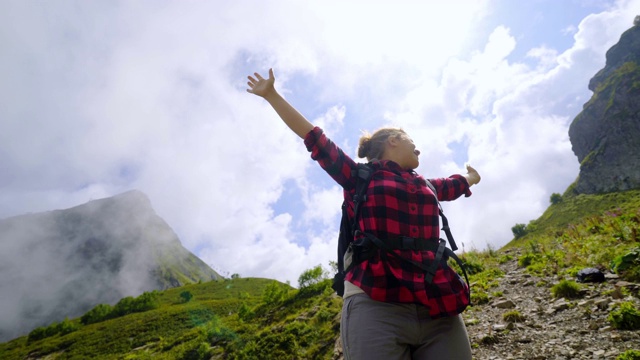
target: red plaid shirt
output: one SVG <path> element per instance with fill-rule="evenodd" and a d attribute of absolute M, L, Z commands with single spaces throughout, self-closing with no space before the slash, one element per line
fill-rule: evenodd
<path fill-rule="evenodd" d="M 439 214 L 435 195 L 426 184 L 424 178 L 412 171 L 403 170 L 396 162 L 386 160 L 374 163 L 375 171 L 367 191 L 367 201 L 362 205 L 359 223 L 360 229 L 381 239 L 405 236 L 437 242 L 440 237 Z M 414 303 L 422 304 L 429 308 L 431 318 L 457 315 L 468 306 L 467 285 L 457 273 L 447 265 L 439 266 L 431 285 L 425 282 L 423 271 L 404 261 L 388 255 L 382 258 L 379 252 L 371 258 L 353 267 L 346 276 L 346 280 L 359 287 L 374 300 L 387 302 Z M 355 192 L 356 177 L 352 175 L 352 170 L 356 168 L 356 163 L 334 143 L 324 135 L 320 128 L 316 127 L 306 135 L 304 142 L 312 157 L 344 190 L 344 197 L 348 203 L 348 216 L 353 219 L 353 204 L 352 199 Z M 428 179 L 436 189 L 440 201 L 454 200 L 462 195 L 471 196 L 467 179 L 459 174 L 446 178 Z M 428 265 L 434 260 L 434 253 L 430 251 L 404 250 L 394 250 L 398 255 Z"/>

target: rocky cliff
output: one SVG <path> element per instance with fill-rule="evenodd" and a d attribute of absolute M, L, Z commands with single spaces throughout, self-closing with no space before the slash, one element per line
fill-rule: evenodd
<path fill-rule="evenodd" d="M 590 80 L 589 89 L 593 91 L 592 98 L 585 104 L 581 113 L 575 118 L 570 127 L 569 134 L 573 150 L 580 163 L 580 173 L 575 188 L 576 193 L 592 194 L 640 188 L 640 26 L 634 26 L 621 35 L 620 41 L 606 53 L 606 65 Z"/>
<path fill-rule="evenodd" d="M 0 341 L 5 341 L 25 333 L 36 327 L 82 315 L 96 305 L 102 303 L 114 304 L 123 297 L 140 295 L 144 291 L 159 290 L 194 282 L 215 280 L 220 277 L 211 268 L 182 246 L 177 236 L 167 223 L 155 213 L 148 198 L 140 191 L 131 191 L 109 198 L 96 200 L 70 209 L 24 215 L 0 220 Z"/>

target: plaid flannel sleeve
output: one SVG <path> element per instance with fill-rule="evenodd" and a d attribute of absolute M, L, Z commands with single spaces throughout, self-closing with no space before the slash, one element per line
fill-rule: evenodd
<path fill-rule="evenodd" d="M 356 163 L 337 146 L 334 142 L 329 139 L 319 127 L 316 127 L 305 136 L 304 142 L 307 149 L 311 154 L 311 158 L 319 163 L 319 164 L 333 179 L 347 191 L 355 187 L 355 177 L 352 177 L 352 170 L 356 168 Z"/>
<path fill-rule="evenodd" d="M 463 195 L 467 197 L 471 196 L 470 186 L 466 178 L 462 175 L 456 174 L 446 178 L 429 179 L 436 189 L 439 201 L 451 201 L 456 199 Z"/>

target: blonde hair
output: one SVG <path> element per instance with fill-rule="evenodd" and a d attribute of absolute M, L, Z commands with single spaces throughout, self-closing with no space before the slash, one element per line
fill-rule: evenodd
<path fill-rule="evenodd" d="M 359 140 L 358 157 L 362 158 L 366 157 L 368 161 L 372 161 L 374 159 L 380 159 L 383 155 L 386 147 L 385 146 L 386 142 L 389 137 L 395 137 L 403 135 L 406 135 L 405 131 L 399 128 L 381 128 L 371 134 L 365 131 Z"/>

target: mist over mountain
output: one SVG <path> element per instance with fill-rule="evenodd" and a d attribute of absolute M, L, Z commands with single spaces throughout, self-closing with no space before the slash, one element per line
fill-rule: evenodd
<path fill-rule="evenodd" d="M 113 197 L 92 201 L 69 209 L 23 215 L 0 220 L 0 332 L 0 342 L 25 334 L 35 327 L 82 315 L 96 305 L 102 303 L 114 304 L 123 297 L 136 296 L 146 291 L 165 289 L 195 282 L 221 279 L 220 275 L 182 246 L 177 236 L 167 223 L 155 213 L 147 196 L 139 191 L 130 191 Z"/>

